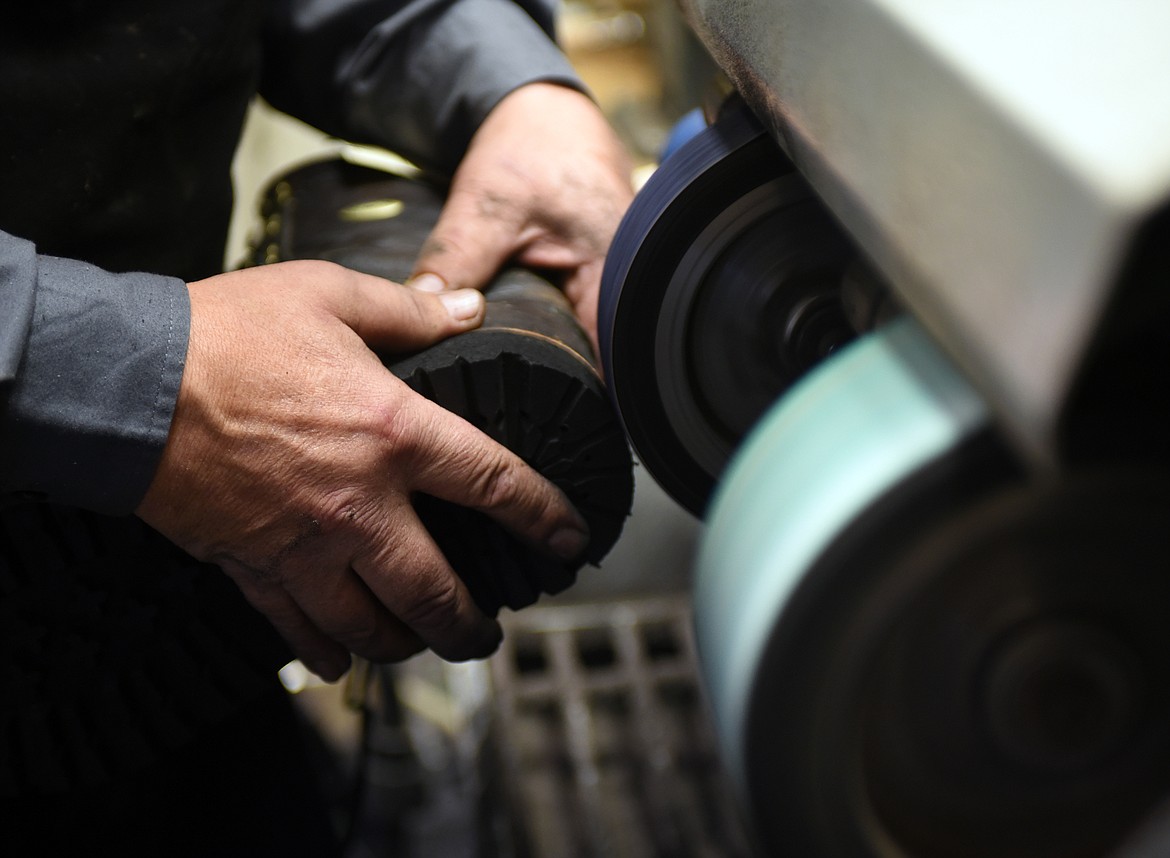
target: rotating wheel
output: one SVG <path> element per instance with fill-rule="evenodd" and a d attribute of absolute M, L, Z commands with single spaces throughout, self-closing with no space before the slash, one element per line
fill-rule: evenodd
<path fill-rule="evenodd" d="M 843 277 L 856 255 L 851 244 L 790 163 L 744 107 L 732 108 L 668 158 L 638 195 L 618 231 L 606 262 L 599 312 L 601 350 L 609 387 L 639 459 L 668 493 L 695 514 L 700 514 L 733 449 L 773 400 L 806 371 L 853 336 L 840 296 Z"/>
<path fill-rule="evenodd" d="M 772 410 L 745 444 L 718 492 L 701 552 L 695 598 L 699 645 L 726 758 L 768 855 L 1047 858 L 1109 854 L 1170 791 L 1170 538 L 1170 486 L 1165 473 L 1104 468 L 1035 484 L 1024 480 L 989 429 L 981 402 L 910 320 L 903 320 L 855 343 L 809 375 Z"/>

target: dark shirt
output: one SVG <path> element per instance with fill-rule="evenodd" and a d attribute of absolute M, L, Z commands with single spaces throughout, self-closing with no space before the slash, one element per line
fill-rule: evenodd
<path fill-rule="evenodd" d="M 254 756 L 283 753 L 289 728 L 267 730 L 275 672 L 288 652 L 225 576 L 183 554 L 133 517 L 166 441 L 186 353 L 190 311 L 184 282 L 220 271 L 231 204 L 230 165 L 247 106 L 258 88 L 271 102 L 337 136 L 386 146 L 437 170 L 452 170 L 484 116 L 510 90 L 535 80 L 581 86 L 550 38 L 549 3 L 532 0 L 37 0 L 6 11 L 0 34 L 0 441 L 0 840 L 1 852 L 18 829 L 29 836 L 13 854 L 68 854 L 62 843 L 120 855 L 129 836 L 153 854 L 184 854 L 178 843 L 156 843 L 154 834 L 170 824 L 203 835 L 183 842 L 193 854 L 254 853 L 249 843 L 278 843 L 262 826 L 285 825 L 296 839 L 298 808 L 289 805 L 287 819 L 247 814 L 251 786 L 245 781 L 217 789 L 213 779 L 257 774 L 222 730 L 245 731 Z M 255 841 L 238 840 L 237 821 L 219 833 L 198 802 L 199 790 L 215 790 L 219 809 L 256 819 Z M 262 724 L 241 722 L 249 699 Z M 277 773 L 268 779 L 272 791 L 293 781 Z M 169 776 L 154 765 L 162 756 L 172 762 Z"/>
<path fill-rule="evenodd" d="M 0 112 L 6 119 L 0 150 L 0 495 L 47 499 L 108 513 L 129 513 L 148 487 L 166 439 L 185 357 L 190 312 L 183 283 L 219 272 L 231 204 L 230 165 L 247 105 L 257 89 L 275 105 L 347 140 L 385 145 L 429 167 L 452 171 L 482 118 L 507 92 L 539 79 L 581 86 L 546 32 L 552 23 L 548 4 L 539 0 L 129 0 L 40 0 L 7 18 L 0 32 Z"/>

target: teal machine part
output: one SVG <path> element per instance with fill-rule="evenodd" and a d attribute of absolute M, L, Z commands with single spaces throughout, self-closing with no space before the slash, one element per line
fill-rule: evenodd
<path fill-rule="evenodd" d="M 1127 855 L 1113 851 L 1170 792 L 1170 626 L 1164 619 L 1170 600 L 1170 482 L 1161 468 L 1112 464 L 1041 481 L 1026 476 L 993 427 L 983 401 L 911 318 L 904 317 L 856 340 L 813 369 L 772 407 L 733 458 L 713 498 L 698 561 L 694 598 L 699 653 L 723 753 L 764 854 L 824 858 L 863 856 L 977 858 Z"/>
<path fill-rule="evenodd" d="M 915 323 L 905 319 L 860 340 L 818 369 L 778 402 L 749 437 L 715 496 L 698 561 L 695 595 L 697 636 L 726 758 L 736 781 L 748 792 L 744 768 L 745 720 L 753 677 L 745 667 L 756 664 L 778 617 L 778 610 L 800 583 L 804 574 L 853 519 L 883 496 L 892 486 L 953 449 L 987 422 L 984 405 L 967 383 L 945 361 Z"/>

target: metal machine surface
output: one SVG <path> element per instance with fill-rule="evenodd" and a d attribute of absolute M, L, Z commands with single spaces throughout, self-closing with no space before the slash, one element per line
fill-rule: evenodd
<path fill-rule="evenodd" d="M 636 199 L 610 251 L 601 304 L 603 360 L 622 419 L 641 460 L 669 493 L 707 521 L 694 592 L 698 647 L 724 755 L 763 853 L 808 856 L 1070 856 L 1139 854 L 1137 829 L 1170 794 L 1170 497 L 1170 394 L 1160 377 L 1170 358 L 1170 104 L 1159 89 L 1170 74 L 1170 6 L 1138 1 L 1120 13 L 1084 3 L 987 4 L 949 0 L 681 0 L 689 21 L 750 109 L 726 108 L 703 133 L 669 157 Z"/>
<path fill-rule="evenodd" d="M 1149 247 L 1170 241 L 1164 210 L 1170 198 L 1170 102 L 1163 90 L 1170 73 L 1170 5 L 1144 0 L 1110 11 L 1095 3 L 1048 0 L 993 4 L 948 0 L 681 0 L 685 12 L 697 33 L 786 152 L 920 320 L 977 386 L 1020 448 L 1036 462 L 1059 460 L 1060 427 L 1076 382 L 1107 322 L 1129 326 L 1131 319 L 1107 319 L 1108 312 L 1142 314 L 1155 298 L 1133 295 L 1132 307 L 1123 300 L 1143 287 L 1134 265 L 1148 265 Z"/>

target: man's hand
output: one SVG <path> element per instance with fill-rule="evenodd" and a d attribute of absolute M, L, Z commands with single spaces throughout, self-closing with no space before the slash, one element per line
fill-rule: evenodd
<path fill-rule="evenodd" d="M 395 352 L 420 348 L 482 322 L 483 297 L 472 290 L 428 294 L 322 262 L 290 262 L 225 274 L 190 284 L 192 321 L 189 351 L 171 433 L 157 474 L 137 514 L 196 557 L 219 564 L 256 608 L 265 614 L 310 668 L 330 681 L 346 671 L 351 651 L 375 661 L 400 660 L 427 645 L 449 660 L 484 656 L 498 646 L 499 624 L 481 613 L 417 519 L 411 504 L 412 493 L 422 492 L 482 511 L 535 546 L 570 560 L 586 547 L 585 524 L 563 495 L 514 455 L 455 416 L 418 395 L 387 371 L 369 347 Z"/>
<path fill-rule="evenodd" d="M 411 286 L 433 292 L 443 288 L 484 287 L 505 262 L 565 272 L 564 288 L 580 322 L 597 346 L 597 304 L 603 262 L 616 228 L 632 197 L 630 163 L 624 149 L 594 103 L 582 93 L 555 84 L 537 83 L 523 86 L 505 97 L 482 123 L 456 173 L 444 211 L 417 260 Z"/>

